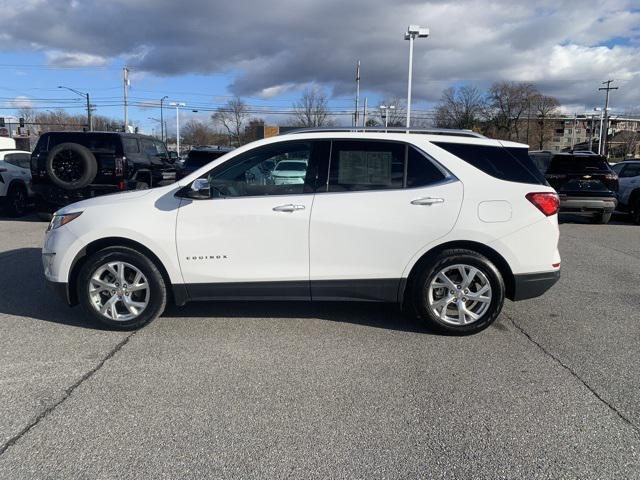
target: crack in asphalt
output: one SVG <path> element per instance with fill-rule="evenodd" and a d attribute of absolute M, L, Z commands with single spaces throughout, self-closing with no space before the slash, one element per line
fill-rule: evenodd
<path fill-rule="evenodd" d="M 606 400 L 592 387 L 584 380 L 580 376 L 579 374 L 568 365 L 563 362 L 560 358 L 552 353 L 536 340 L 508 314 L 504 313 L 514 327 L 522 334 L 533 344 L 539 348 L 544 354 L 553 360 L 572 375 L 576 379 L 588 389 L 597 399 L 614 413 L 625 423 L 631 427 L 636 433 L 640 435 L 640 427 L 635 424 L 611 403 Z"/>
<path fill-rule="evenodd" d="M 129 341 L 139 330 L 129 334 L 117 344 L 92 368 L 84 374 L 75 382 L 65 390 L 63 396 L 56 402 L 47 407 L 35 417 L 32 421 L 6 442 L 0 446 L 0 456 L 4 454 L 7 450 L 15 444 L 26 434 L 35 427 L 50 414 L 69 398 L 76 389 L 101 369 L 107 361 L 115 356 Z"/>

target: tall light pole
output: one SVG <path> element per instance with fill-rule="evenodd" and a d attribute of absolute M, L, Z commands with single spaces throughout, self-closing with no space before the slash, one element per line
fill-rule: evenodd
<path fill-rule="evenodd" d="M 58 86 L 58 88 L 68 90 L 81 96 L 86 99 L 87 119 L 87 126 L 89 131 L 93 131 L 93 125 L 91 111 L 90 98 L 89 93 L 84 93 L 69 87 L 63 86 Z"/>
<path fill-rule="evenodd" d="M 163 143 L 165 140 L 164 122 L 163 115 L 163 103 L 165 99 L 168 99 L 168 96 L 163 96 L 160 100 L 160 115 L 161 135 L 161 139 Z"/>
<path fill-rule="evenodd" d="M 394 105 L 380 105 L 380 107 L 379 107 L 384 113 L 385 127 L 385 131 L 388 127 L 388 122 L 389 110 L 393 110 L 397 107 Z"/>
<path fill-rule="evenodd" d="M 603 155 L 603 149 L 602 145 L 603 137 L 603 118 L 605 114 L 605 110 L 602 108 L 597 107 L 593 110 L 597 112 L 599 111 L 600 113 L 600 125 L 599 129 L 598 146 L 598 153 L 599 155 Z"/>
<path fill-rule="evenodd" d="M 180 142 L 179 119 L 179 108 L 182 107 L 186 106 L 186 103 L 182 102 L 172 102 L 171 101 L 170 106 L 175 106 L 176 110 L 176 148 L 178 156 L 179 158 L 180 154 Z"/>
<path fill-rule="evenodd" d="M 407 32 L 405 34 L 405 40 L 409 40 L 409 62 L 408 83 L 407 106 L 406 126 L 408 130 L 410 127 L 411 103 L 412 78 L 413 60 L 413 42 L 415 38 L 427 38 L 429 35 L 429 29 L 415 25 L 409 25 Z"/>

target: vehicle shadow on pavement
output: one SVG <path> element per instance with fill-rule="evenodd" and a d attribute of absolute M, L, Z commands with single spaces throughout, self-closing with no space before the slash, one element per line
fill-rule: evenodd
<path fill-rule="evenodd" d="M 21 248 L 0 253 L 0 317 L 8 315 L 25 317 L 73 326 L 94 329 L 101 328 L 93 323 L 88 322 L 80 309 L 69 307 L 51 291 L 45 285 L 41 259 L 41 251 L 37 248 Z"/>
<path fill-rule="evenodd" d="M 176 317 L 192 317 L 217 319 L 222 318 L 246 318 L 263 319 L 276 318 L 299 319 L 318 319 L 336 322 L 354 324 L 376 328 L 416 333 L 443 335 L 417 320 L 402 314 L 397 306 L 392 304 L 369 303 L 363 302 L 315 302 L 293 301 L 284 302 L 276 301 L 234 302 L 218 301 L 220 302 L 198 302 L 190 303 L 182 307 L 169 306 L 162 317 L 168 318 Z"/>
<path fill-rule="evenodd" d="M 182 318 L 185 322 L 190 317 L 217 319 L 222 318 L 254 318 L 267 320 L 271 318 L 304 319 L 319 319 L 398 331 L 427 334 L 442 335 L 419 321 L 401 313 L 397 305 L 359 302 L 296 302 L 261 301 L 257 302 L 194 302 L 181 307 L 169 305 L 162 317 L 167 318 Z M 41 261 L 41 251 L 37 248 L 21 248 L 0 253 L 0 317 L 7 316 L 26 317 L 75 327 L 105 330 L 98 324 L 91 321 L 80 308 L 70 308 L 50 290 L 45 285 Z"/>

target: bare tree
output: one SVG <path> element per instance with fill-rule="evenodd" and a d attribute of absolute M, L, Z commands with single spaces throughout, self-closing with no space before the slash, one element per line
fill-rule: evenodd
<path fill-rule="evenodd" d="M 478 129 L 485 113 L 487 104 L 486 99 L 475 86 L 463 86 L 458 88 L 451 87 L 444 90 L 439 103 L 436 108 L 436 115 L 435 122 L 436 126 L 441 128 L 474 129 Z"/>
<path fill-rule="evenodd" d="M 299 101 L 293 104 L 294 115 L 295 121 L 298 126 L 311 128 L 328 126 L 332 123 L 331 120 L 328 107 L 328 100 L 323 90 L 316 86 L 312 86 L 304 91 Z"/>
<path fill-rule="evenodd" d="M 559 109 L 560 103 L 557 98 L 537 93 L 531 96 L 531 102 L 532 112 L 536 117 L 535 128 L 535 137 L 537 141 L 537 148 L 541 150 L 553 134 L 553 123 L 550 118 L 559 113 Z"/>
<path fill-rule="evenodd" d="M 221 139 L 221 135 L 215 131 L 212 126 L 202 121 L 195 119 L 189 119 L 181 129 L 181 136 L 185 145 L 213 145 L 219 143 Z"/>
<path fill-rule="evenodd" d="M 624 160 L 635 157 L 636 156 L 640 140 L 638 133 L 634 131 L 627 130 L 616 133 L 611 140 L 611 147 L 610 152 L 612 157 L 618 158 Z"/>
<path fill-rule="evenodd" d="M 488 95 L 491 119 L 497 137 L 509 140 L 521 140 L 521 129 L 522 125 L 521 120 L 531 107 L 532 98 L 540 93 L 529 83 L 510 82 L 504 81 L 494 83 L 490 89 Z"/>
<path fill-rule="evenodd" d="M 241 146 L 244 140 L 243 136 L 244 126 L 249 116 L 247 105 L 241 98 L 235 97 L 227 102 L 225 106 L 218 108 L 212 116 L 213 122 L 221 126 L 227 131 L 232 143 L 236 146 Z"/>

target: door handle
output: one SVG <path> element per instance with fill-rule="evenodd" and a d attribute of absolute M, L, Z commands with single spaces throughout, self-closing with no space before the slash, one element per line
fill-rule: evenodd
<path fill-rule="evenodd" d="M 444 203 L 444 199 L 442 198 L 429 197 L 426 197 L 417 199 L 411 201 L 411 204 L 416 205 L 431 205 L 439 203 Z"/>
<path fill-rule="evenodd" d="M 305 205 L 284 204 L 286 205 L 282 205 L 274 207 L 273 206 L 273 211 L 280 212 L 292 212 L 305 209 Z"/>

